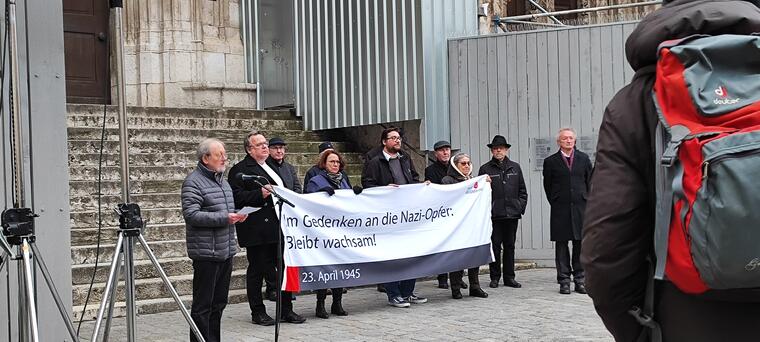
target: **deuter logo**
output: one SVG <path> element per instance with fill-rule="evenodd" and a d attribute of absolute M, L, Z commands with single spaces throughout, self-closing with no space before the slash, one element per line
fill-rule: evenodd
<path fill-rule="evenodd" d="M 471 188 L 466 189 L 465 193 L 467 194 L 474 193 L 480 191 L 482 191 L 482 189 L 479 189 L 479 183 L 477 182 L 475 182 Z"/>
<path fill-rule="evenodd" d="M 728 94 L 726 88 L 723 86 L 721 86 L 716 89 L 715 90 L 715 94 L 721 97 L 722 98 L 727 98 L 728 96 Z"/>
<path fill-rule="evenodd" d="M 714 104 L 719 105 L 729 105 L 738 103 L 738 102 L 742 99 L 738 98 L 731 99 L 725 86 L 720 86 L 714 90 L 714 92 L 719 98 L 714 99 Z"/>

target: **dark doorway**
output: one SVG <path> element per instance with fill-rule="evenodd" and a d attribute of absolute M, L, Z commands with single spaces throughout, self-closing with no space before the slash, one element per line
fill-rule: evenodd
<path fill-rule="evenodd" d="M 101 104 L 110 102 L 110 84 L 108 54 L 108 18 L 109 14 L 108 1 L 102 0 L 63 0 L 63 13 L 65 60 L 66 83 L 67 103 L 96 103 Z"/>

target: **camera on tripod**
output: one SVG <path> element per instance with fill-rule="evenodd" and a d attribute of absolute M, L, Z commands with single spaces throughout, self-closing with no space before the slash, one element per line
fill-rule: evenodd
<path fill-rule="evenodd" d="M 119 219 L 120 229 L 125 230 L 136 230 L 139 234 L 139 232 L 144 226 L 144 222 L 141 216 L 141 213 L 139 205 L 135 203 L 120 203 L 117 207 L 117 214 L 119 215 Z"/>
<path fill-rule="evenodd" d="M 38 217 L 39 215 L 33 213 L 30 208 L 10 208 L 3 211 L 1 217 L 3 233 L 8 238 L 8 242 L 12 244 L 18 244 L 19 238 L 23 236 L 34 236 L 34 218 Z"/>

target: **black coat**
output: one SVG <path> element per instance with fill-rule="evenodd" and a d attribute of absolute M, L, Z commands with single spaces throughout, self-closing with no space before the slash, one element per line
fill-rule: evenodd
<path fill-rule="evenodd" d="M 585 216 L 581 260 L 585 270 L 587 290 L 601 319 L 617 341 L 635 341 L 643 327 L 627 312 L 634 306 L 642 307 L 649 274 L 648 256 L 653 249 L 653 235 L 656 205 L 654 136 L 658 118 L 651 92 L 654 83 L 658 46 L 663 41 L 698 34 L 719 34 L 724 33 L 747 34 L 760 31 L 760 10 L 748 2 L 738 1 L 697 1 L 675 0 L 644 18 L 626 41 L 626 52 L 630 65 L 636 72 L 630 84 L 620 90 L 606 108 L 599 131 L 596 158 Z M 666 341 L 758 341 L 757 324 L 760 320 L 760 304 L 756 302 L 759 296 L 744 295 L 741 302 L 724 302 L 683 294 L 668 282 L 663 282 L 658 293 L 654 319 L 660 323 Z"/>
<path fill-rule="evenodd" d="M 296 169 L 293 165 L 284 160 L 280 164 L 270 156 L 267 161 L 269 165 L 276 165 L 278 173 L 283 181 L 286 188 L 293 191 L 297 193 L 302 193 L 303 191 L 302 187 L 300 183 Z"/>
<path fill-rule="evenodd" d="M 551 241 L 559 241 L 580 240 L 582 236 L 583 215 L 585 211 L 592 167 L 589 157 L 582 152 L 575 149 L 573 159 L 572 170 L 568 168 L 563 155 L 559 151 L 545 159 L 543 166 L 543 180 L 545 193 L 551 206 L 550 227 L 551 227 L 550 236 Z"/>
<path fill-rule="evenodd" d="M 437 160 L 425 169 L 425 180 L 429 180 L 431 183 L 438 184 L 442 184 L 442 179 L 447 175 L 447 171 L 449 167 L 449 162 L 443 163 Z"/>
<path fill-rule="evenodd" d="M 236 223 L 239 244 L 244 247 L 248 247 L 265 244 L 276 243 L 280 229 L 278 217 L 275 212 L 272 195 L 263 198 L 260 186 L 252 181 L 241 181 L 234 176 L 241 173 L 261 176 L 267 178 L 271 185 L 276 183 L 265 171 L 249 154 L 244 159 L 233 166 L 229 172 L 229 183 L 232 188 L 236 208 L 240 209 L 245 206 L 259 207 L 263 208 L 249 215 L 245 222 Z M 267 164 L 280 176 L 277 166 L 267 159 Z"/>
<path fill-rule="evenodd" d="M 380 153 L 371 159 L 365 166 L 362 176 L 362 186 L 365 188 L 384 186 L 396 183 L 391 172 L 389 163 L 384 154 Z M 419 176 L 412 164 L 410 156 L 403 154 L 399 154 L 399 161 L 406 180 L 408 184 L 419 183 Z"/>
<path fill-rule="evenodd" d="M 525 210 L 527 205 L 528 195 L 522 172 L 519 164 L 506 158 L 500 163 L 494 158 L 481 166 L 478 172 L 478 175 L 488 174 L 492 180 L 491 184 L 492 190 L 492 218 L 499 219 L 520 219 Z"/>

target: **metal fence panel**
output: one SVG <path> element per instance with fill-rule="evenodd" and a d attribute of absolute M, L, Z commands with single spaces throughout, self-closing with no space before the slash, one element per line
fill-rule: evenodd
<path fill-rule="evenodd" d="M 486 145 L 494 134 L 503 134 L 512 145 L 508 155 L 522 166 L 529 195 L 529 203 L 519 229 L 517 241 L 518 257 L 550 261 L 553 257 L 553 245 L 549 240 L 549 207 L 543 191 L 541 170 L 543 158 L 557 151 L 555 136 L 560 127 L 571 126 L 578 132 L 578 148 L 594 157 L 597 133 L 605 107 L 615 93 L 629 81 L 633 73 L 625 59 L 624 42 L 637 23 L 618 23 L 605 25 L 450 39 L 448 48 L 449 66 L 449 105 L 452 146 L 472 155 L 473 163 L 480 165 L 491 158 Z"/>
<path fill-rule="evenodd" d="M 312 130 L 326 129 L 420 119 L 431 113 L 423 128 L 422 149 L 428 148 L 436 140 L 449 138 L 447 38 L 477 34 L 477 2 L 473 0 L 436 1 L 432 0 L 296 0 L 294 12 L 300 17 L 295 22 L 296 78 L 296 113 L 303 117 L 306 128 Z"/>

